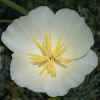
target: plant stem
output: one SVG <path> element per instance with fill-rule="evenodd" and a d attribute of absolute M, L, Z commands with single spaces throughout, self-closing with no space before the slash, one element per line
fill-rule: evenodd
<path fill-rule="evenodd" d="M 13 20 L 5 19 L 0 19 L 0 23 L 11 23 L 12 21 Z"/>
<path fill-rule="evenodd" d="M 0 0 L 1 2 L 14 9 L 21 13 L 21 14 L 26 15 L 28 12 L 26 9 L 20 6 L 13 2 L 9 0 Z"/>

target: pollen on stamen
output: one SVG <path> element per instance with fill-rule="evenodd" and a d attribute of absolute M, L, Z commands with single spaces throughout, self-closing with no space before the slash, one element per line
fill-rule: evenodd
<path fill-rule="evenodd" d="M 66 64 L 72 61 L 71 59 L 67 59 L 60 56 L 66 51 L 67 47 L 68 46 L 64 46 L 62 43 L 62 39 L 60 38 L 59 37 L 58 42 L 56 46 L 55 47 L 54 51 L 52 51 L 52 37 L 50 33 L 50 35 L 48 34 L 45 35 L 45 40 L 42 44 L 38 41 L 35 39 L 33 39 L 34 43 L 38 46 L 43 53 L 43 56 L 41 55 L 30 53 L 27 55 L 31 57 L 31 63 L 35 64 L 39 64 L 43 62 L 45 62 L 42 67 L 40 71 L 40 75 L 42 75 L 44 72 L 46 77 L 49 75 L 47 74 L 52 74 L 50 75 L 56 77 L 56 73 L 57 75 L 56 70 L 56 69 L 54 65 L 55 61 L 58 61 L 60 63 Z"/>

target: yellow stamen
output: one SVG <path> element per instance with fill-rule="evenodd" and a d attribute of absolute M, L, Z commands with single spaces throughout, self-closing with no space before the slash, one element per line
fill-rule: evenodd
<path fill-rule="evenodd" d="M 41 63 L 47 60 L 44 59 L 40 60 L 42 59 L 38 60 L 40 59 L 36 60 L 31 60 L 31 62 L 36 64 L 37 63 Z"/>
<path fill-rule="evenodd" d="M 56 76 L 56 70 L 54 66 L 54 59 L 52 59 L 48 61 L 49 65 L 48 63 L 48 68 L 52 75 L 52 76 Z"/>
<path fill-rule="evenodd" d="M 53 56 L 55 57 L 57 54 L 60 48 L 62 47 L 61 42 L 61 38 L 59 38 L 58 42 L 55 49 L 54 48 Z"/>
<path fill-rule="evenodd" d="M 52 38 L 50 33 L 50 35 L 46 34 L 45 36 L 46 46 L 50 55 L 51 52 L 52 50 Z"/>
<path fill-rule="evenodd" d="M 57 55 L 58 56 L 62 55 L 66 50 L 68 48 L 65 46 L 60 50 L 59 51 Z"/>
<path fill-rule="evenodd" d="M 60 56 L 66 51 L 66 49 L 67 47 L 62 45 L 62 41 L 61 38 L 59 38 L 56 46 L 54 50 L 54 52 L 52 52 L 52 38 L 51 34 L 49 35 L 50 34 L 46 34 L 45 37 L 45 41 L 41 44 L 35 39 L 32 40 L 36 43 L 35 44 L 40 48 L 40 50 L 45 54 L 42 56 L 38 54 L 29 53 L 28 56 L 30 56 L 32 60 L 31 61 L 32 64 L 42 64 L 40 63 L 44 64 L 44 65 L 40 71 L 40 74 L 44 74 L 42 73 L 46 72 L 45 75 L 47 77 L 49 73 L 53 76 L 56 77 L 56 69 L 54 65 L 54 60 L 59 62 L 60 63 L 66 64 L 72 61 L 71 59 L 66 59 Z"/>
<path fill-rule="evenodd" d="M 46 63 L 42 68 L 40 72 L 41 75 L 47 68 L 48 66 L 48 63 Z"/>
<path fill-rule="evenodd" d="M 51 67 L 52 75 L 55 76 L 56 76 L 56 70 L 54 66 L 54 59 L 51 59 L 51 65 L 50 63 Z"/>
<path fill-rule="evenodd" d="M 29 53 L 28 55 L 32 57 L 37 57 L 35 58 L 47 60 L 49 58 L 47 56 L 43 56 L 36 54 Z"/>
<path fill-rule="evenodd" d="M 33 39 L 33 40 L 40 49 L 47 55 L 48 55 L 48 52 L 46 48 L 37 41 L 38 40 Z"/>
<path fill-rule="evenodd" d="M 55 59 L 59 62 L 66 64 L 72 61 L 71 59 L 66 59 L 62 57 L 55 57 Z"/>

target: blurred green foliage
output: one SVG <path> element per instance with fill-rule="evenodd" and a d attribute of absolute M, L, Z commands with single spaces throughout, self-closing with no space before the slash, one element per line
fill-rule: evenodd
<path fill-rule="evenodd" d="M 89 74 L 81 85 L 75 88 L 71 89 L 67 95 L 62 97 L 51 98 L 46 95 L 47 94 L 37 93 L 31 92 L 31 91 L 25 88 L 21 88 L 17 86 L 16 85 L 11 79 L 10 77 L 9 70 L 10 65 L 11 57 L 12 52 L 10 51 L 5 47 L 5 50 L 1 51 L 3 52 L 1 55 L 3 60 L 2 64 L 3 66 L 0 70 L 0 99 L 3 100 L 100 100 L 100 34 L 99 35 L 96 33 L 100 33 L 100 4 L 100 0 L 10 0 L 24 8 L 29 11 L 39 6 L 47 6 L 49 7 L 55 12 L 60 9 L 63 8 L 70 8 L 76 10 L 79 14 L 85 18 L 86 22 L 89 26 L 93 32 L 94 37 L 95 39 L 95 43 L 93 48 L 96 52 L 99 58 L 99 63 L 97 68 L 90 74 Z M 0 37 L 2 33 L 13 20 L 23 15 L 23 14 L 15 9 L 10 8 L 10 6 L 6 6 L 8 5 L 0 1 Z M 2 42 L 0 40 L 0 46 L 4 46 Z"/>

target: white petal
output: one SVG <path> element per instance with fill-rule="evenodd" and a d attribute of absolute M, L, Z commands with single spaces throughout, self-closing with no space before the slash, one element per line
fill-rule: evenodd
<path fill-rule="evenodd" d="M 2 40 L 10 50 L 15 51 L 13 52 L 20 51 L 31 51 L 33 50 L 35 45 L 34 44 L 32 40 L 32 38 L 34 38 L 38 40 L 43 40 L 44 38 L 44 34 L 46 33 L 42 34 L 43 33 L 42 29 L 45 30 L 47 31 L 45 32 L 49 32 L 49 25 L 48 27 L 49 23 L 48 23 L 50 19 L 51 21 L 51 19 L 53 15 L 53 14 L 50 10 L 49 8 L 45 7 L 40 7 L 36 9 L 31 11 L 28 15 L 15 20 L 12 24 L 8 26 L 7 30 L 3 33 L 2 38 Z"/>
<path fill-rule="evenodd" d="M 86 56 L 79 60 L 74 61 L 68 65 L 70 70 L 73 70 L 71 71 L 76 72 L 82 76 L 86 75 L 93 71 L 96 66 L 97 66 L 98 62 L 98 58 L 95 53 L 91 50 L 89 50 L 88 54 Z M 71 67 L 70 68 L 70 66 L 71 66 Z"/>
<path fill-rule="evenodd" d="M 36 92 L 44 92 L 44 81 L 45 83 L 44 79 L 40 74 L 40 68 L 35 65 L 30 64 L 30 59 L 27 55 L 18 53 L 17 54 L 13 54 L 12 59 L 10 70 L 12 80 L 14 80 L 19 86 L 28 88 L 29 89 Z"/>
<path fill-rule="evenodd" d="M 28 20 L 27 22 L 28 18 L 26 17 L 22 17 L 20 18 L 15 20 L 12 24 L 8 26 L 7 30 L 3 33 L 2 38 L 2 40 L 7 47 L 11 50 L 16 52 L 17 51 L 26 51 L 24 50 L 28 51 L 32 50 L 32 42 L 33 44 L 32 39 L 32 35 L 31 35 L 29 30 L 27 26 L 27 29 L 26 27 L 28 23 L 27 24 Z M 36 31 L 36 33 L 39 31 L 34 30 L 33 33 L 35 33 Z M 28 31 L 25 32 L 26 29 Z M 25 27 L 25 30 L 24 29 Z"/>
<path fill-rule="evenodd" d="M 57 74 L 58 75 L 54 78 L 49 77 L 47 80 L 45 89 L 48 95 L 53 97 L 58 96 L 62 96 L 66 94 L 69 90 L 70 89 L 77 86 L 83 82 L 85 77 L 85 75 L 89 74 L 97 65 L 97 61 L 98 61 L 96 54 L 92 51 L 90 50 L 87 55 L 88 56 L 86 56 L 83 58 L 79 60 L 75 61 L 74 61 L 66 66 L 68 68 L 62 68 L 61 66 L 57 65 L 55 65 Z"/>
<path fill-rule="evenodd" d="M 90 48 L 93 44 L 94 42 L 91 30 L 89 28 L 85 23 L 84 19 L 78 15 L 78 13 L 70 9 L 61 9 L 63 10 L 59 10 L 56 14 L 52 21 L 52 33 L 57 34 L 57 36 L 61 36 L 64 42 L 67 46 L 68 47 L 67 50 L 67 57 L 70 58 L 78 58 L 82 56 L 87 53 Z"/>
<path fill-rule="evenodd" d="M 54 17 L 54 13 L 47 7 L 45 6 L 41 6 L 37 8 L 36 9 L 31 11 L 29 14 L 30 18 L 32 21 L 32 23 L 37 25 L 40 29 L 40 30 L 43 34 L 48 33 L 49 33 L 52 25 L 51 24 L 52 18 Z"/>

